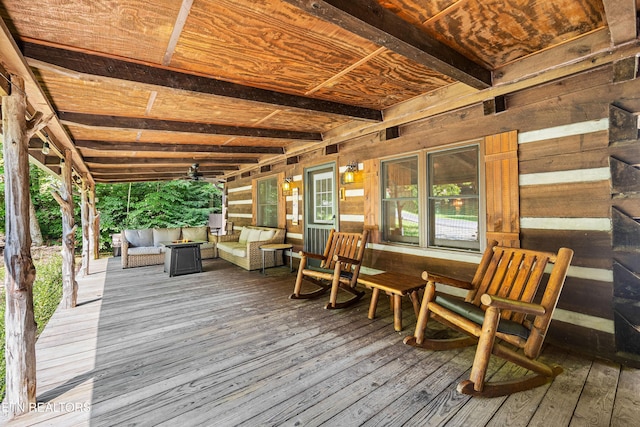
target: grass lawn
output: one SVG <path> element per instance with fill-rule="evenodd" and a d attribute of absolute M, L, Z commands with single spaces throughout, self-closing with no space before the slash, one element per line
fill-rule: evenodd
<path fill-rule="evenodd" d="M 60 254 L 55 254 L 45 259 L 34 262 L 36 269 L 36 278 L 34 284 L 34 313 L 37 326 L 37 334 L 39 335 L 56 309 L 61 299 L 62 293 L 62 258 Z M 5 362 L 5 311 L 6 307 L 4 286 L 0 293 L 0 400 L 4 399 L 5 387 L 5 371 L 6 367 Z M 0 280 L 4 283 L 5 270 L 4 266 L 0 268 Z"/>

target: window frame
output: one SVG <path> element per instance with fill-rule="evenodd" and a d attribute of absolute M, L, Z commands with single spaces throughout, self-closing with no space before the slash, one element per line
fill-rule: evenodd
<path fill-rule="evenodd" d="M 256 226 L 273 227 L 277 227 L 279 215 L 279 209 L 280 211 L 278 192 L 279 194 L 278 180 L 277 176 L 271 176 L 256 180 L 257 189 L 256 190 Z M 265 184 L 270 181 L 273 181 L 272 191 L 275 191 L 275 203 L 262 203 L 261 198 L 261 193 L 260 189 L 261 185 Z M 273 223 L 266 223 L 264 218 L 262 218 L 262 206 L 275 206 L 275 216 L 269 219 L 273 221 Z"/>
<path fill-rule="evenodd" d="M 422 224 L 421 216 L 422 206 L 420 190 L 421 164 L 421 159 L 417 152 L 413 154 L 381 160 L 380 167 L 380 217 L 383 223 L 381 227 L 381 231 L 382 239 L 386 242 L 414 246 L 421 246 Z M 389 240 L 390 233 L 385 223 L 386 218 L 385 211 L 385 202 L 396 200 L 415 200 L 418 208 L 418 237 L 416 242 L 410 237 L 399 236 L 397 240 Z M 417 193 L 415 198 L 411 197 L 386 197 L 386 165 L 400 162 L 409 160 L 415 160 L 417 168 Z"/>
<path fill-rule="evenodd" d="M 426 247 L 435 249 L 456 250 L 479 252 L 482 248 L 483 235 L 481 224 L 483 223 L 482 219 L 481 200 L 487 196 L 483 192 L 481 171 L 483 162 L 481 152 L 481 143 L 474 143 L 434 150 L 429 150 L 425 152 L 426 171 L 424 179 L 425 187 L 424 191 L 426 212 L 425 217 L 426 234 L 425 232 Z M 441 244 L 436 244 L 435 229 L 431 224 L 435 224 L 435 212 L 432 217 L 432 213 L 431 200 L 437 200 L 450 199 L 455 197 L 431 196 L 431 181 L 434 176 L 430 167 L 432 156 L 447 153 L 454 154 L 457 152 L 462 152 L 474 147 L 476 148 L 477 172 L 476 170 L 477 188 L 477 196 L 459 196 L 454 198 L 459 199 L 477 199 L 478 203 L 477 235 L 478 243 L 477 248 L 475 245 L 463 240 L 452 240 L 443 239 Z M 449 246 L 445 244 L 448 242 L 460 242 L 458 246 Z"/>
<path fill-rule="evenodd" d="M 380 158 L 380 172 L 378 181 L 380 186 L 379 194 L 380 200 L 378 211 L 380 220 L 380 232 L 381 243 L 430 250 L 450 252 L 481 253 L 486 247 L 486 206 L 485 163 L 484 144 L 483 139 L 481 138 L 444 146 L 441 146 Z M 430 154 L 463 149 L 474 146 L 478 147 L 478 232 L 479 248 L 460 248 L 430 245 L 430 238 L 429 199 L 428 159 Z M 410 158 L 417 155 L 418 161 L 418 186 L 419 220 L 419 244 L 387 240 L 383 205 L 384 195 L 384 163 Z"/>

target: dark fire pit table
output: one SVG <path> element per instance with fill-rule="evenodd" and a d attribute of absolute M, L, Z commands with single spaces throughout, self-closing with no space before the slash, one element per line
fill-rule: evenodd
<path fill-rule="evenodd" d="M 164 267 L 164 272 L 168 272 L 170 277 L 181 275 L 202 272 L 202 267 L 200 247 L 205 241 L 172 241 L 170 242 L 161 242 L 162 245 L 166 247 Z"/>

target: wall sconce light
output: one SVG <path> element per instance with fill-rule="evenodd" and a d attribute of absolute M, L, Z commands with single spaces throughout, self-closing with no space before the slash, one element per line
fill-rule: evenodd
<path fill-rule="evenodd" d="M 44 142 L 43 143 L 42 150 L 42 154 L 47 155 L 50 153 L 50 144 L 46 141 Z"/>
<path fill-rule="evenodd" d="M 355 173 L 357 172 L 358 168 L 358 164 L 355 162 L 350 162 L 346 167 L 346 169 L 343 175 L 343 183 L 354 183 L 355 181 Z"/>
<path fill-rule="evenodd" d="M 282 183 L 282 190 L 284 194 L 288 194 L 291 190 L 292 186 L 292 181 L 294 180 L 290 177 L 286 177 Z"/>

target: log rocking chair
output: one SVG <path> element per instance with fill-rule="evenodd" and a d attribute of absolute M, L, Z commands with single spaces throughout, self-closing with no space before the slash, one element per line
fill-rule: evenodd
<path fill-rule="evenodd" d="M 327 309 L 337 309 L 351 306 L 364 296 L 364 292 L 356 289 L 357 280 L 362 262 L 368 237 L 368 230 L 364 230 L 362 234 L 356 233 L 337 232 L 331 229 L 323 255 L 300 251 L 301 258 L 294 288 L 294 293 L 290 295 L 290 299 L 302 299 L 313 298 L 331 290 L 329 303 L 324 307 Z M 319 287 L 315 290 L 307 293 L 301 292 L 303 279 Z M 349 300 L 337 302 L 338 289 L 342 289 L 353 295 Z M 320 266 L 316 267 L 308 265 L 308 259 L 316 259 L 321 261 Z"/>
<path fill-rule="evenodd" d="M 497 246 L 497 242 L 493 241 L 486 250 L 471 283 L 461 281 L 425 272 L 421 275 L 427 283 L 416 326 L 415 335 L 406 337 L 404 343 L 417 347 L 435 350 L 446 350 L 478 344 L 469 379 L 457 384 L 458 392 L 474 396 L 492 397 L 505 395 L 534 388 L 550 382 L 563 371 L 560 366 L 543 364 L 538 358 L 574 252 L 562 247 L 557 254 Z M 500 382 L 486 382 L 485 378 L 491 354 L 533 371 L 521 378 Z M 465 334 L 461 337 L 445 339 L 425 338 L 425 329 L 430 318 Z M 448 296 L 436 295 L 435 283 L 441 283 L 468 290 L 467 298 L 463 301 Z M 548 263 L 554 263 L 540 303 L 532 303 Z M 504 342 L 497 342 L 496 337 Z"/>

